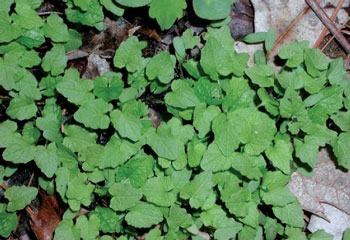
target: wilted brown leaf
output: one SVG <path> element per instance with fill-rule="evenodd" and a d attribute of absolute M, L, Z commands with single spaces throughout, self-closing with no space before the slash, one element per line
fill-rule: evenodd
<path fill-rule="evenodd" d="M 324 213 L 324 208 L 321 203 L 325 203 L 335 207 L 349 215 L 350 215 L 350 171 L 345 172 L 336 168 L 325 149 L 323 149 L 320 153 L 317 166 L 314 169 L 315 175 L 311 178 L 306 177 L 301 175 L 296 172 L 292 174 L 292 178 L 288 185 L 289 189 L 296 195 L 300 202 L 303 209 L 321 217 L 327 219 Z"/>
<path fill-rule="evenodd" d="M 32 220 L 31 227 L 35 234 L 38 240 L 49 240 L 53 239 L 53 234 L 57 226 L 61 220 L 62 211 L 60 209 L 54 196 L 50 196 L 46 194 L 43 190 L 39 190 L 41 198 L 41 206 L 37 209 L 35 209 L 28 207 L 26 209 Z"/>

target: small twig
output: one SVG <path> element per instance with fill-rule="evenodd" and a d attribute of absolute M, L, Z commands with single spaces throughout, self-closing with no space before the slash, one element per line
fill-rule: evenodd
<path fill-rule="evenodd" d="M 335 37 L 337 35 L 333 35 L 327 42 L 323 47 L 323 48 L 319 50 L 321 51 L 322 53 L 325 49 L 332 41 Z M 339 28 L 337 32 L 341 32 L 341 30 L 344 26 L 344 23 L 343 26 L 341 26 L 340 30 Z M 349 19 L 349 17 L 348 17 L 345 22 L 347 22 Z"/>
<path fill-rule="evenodd" d="M 12 97 L 0 95 L 0 99 L 6 100 L 10 100 L 11 98 Z"/>
<path fill-rule="evenodd" d="M 8 187 L 5 183 L 2 183 L 0 186 L 4 189 L 6 190 Z"/>
<path fill-rule="evenodd" d="M 302 17 L 302 16 L 306 14 L 310 8 L 311 7 L 307 6 L 303 9 L 303 11 L 299 13 L 299 14 L 289 25 L 286 29 L 279 37 L 275 42 L 274 44 L 267 54 L 267 58 L 272 51 L 273 53 L 273 51 L 277 46 L 289 32 L 296 24 Z"/>
<path fill-rule="evenodd" d="M 62 134 L 66 133 L 65 132 L 65 129 L 64 122 L 61 122 L 61 128 L 60 129 Z M 62 119 L 64 117 L 67 111 L 65 108 L 62 110 L 62 115 L 61 113 Z"/>
<path fill-rule="evenodd" d="M 318 48 L 322 41 L 326 35 L 328 31 L 329 30 L 325 27 L 324 27 L 319 37 L 313 47 L 314 48 Z M 332 14 L 330 19 L 333 21 L 334 21 L 345 0 L 340 0 L 337 5 L 333 13 Z"/>
<path fill-rule="evenodd" d="M 344 49 L 347 53 L 350 53 L 350 45 L 346 38 L 340 33 L 335 25 L 323 10 L 318 3 L 314 0 L 305 0 L 321 21 L 335 37 L 339 43 Z"/>
<path fill-rule="evenodd" d="M 30 187 L 32 183 L 34 175 L 34 171 L 31 175 L 31 176 L 27 185 L 27 187 Z"/>
<path fill-rule="evenodd" d="M 63 13 L 59 12 L 51 11 L 53 12 L 38 12 L 39 17 L 40 16 L 54 14 L 63 15 Z"/>

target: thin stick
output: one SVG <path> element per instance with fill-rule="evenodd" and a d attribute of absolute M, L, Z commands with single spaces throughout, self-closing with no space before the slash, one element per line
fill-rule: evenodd
<path fill-rule="evenodd" d="M 322 41 L 326 35 L 328 31 L 329 30 L 325 27 L 324 27 L 319 37 L 313 47 L 314 48 L 318 48 Z M 345 0 L 340 0 L 337 5 L 336 8 L 332 14 L 330 19 L 333 21 L 334 21 Z"/>
<path fill-rule="evenodd" d="M 347 53 L 350 53 L 350 45 L 346 38 L 340 33 L 339 33 L 337 28 L 320 6 L 315 0 L 305 0 L 321 21 L 335 37 L 339 43 L 344 49 Z"/>
<path fill-rule="evenodd" d="M 39 17 L 40 16 L 54 14 L 62 15 L 64 14 L 60 12 L 56 12 L 52 11 L 54 12 L 38 12 Z"/>
<path fill-rule="evenodd" d="M 325 49 L 332 41 L 335 37 L 337 35 L 333 35 L 327 42 L 323 47 L 323 48 L 319 50 L 321 51 L 322 53 Z M 340 30 L 344 28 L 344 24 L 343 24 L 340 29 L 339 28 L 337 32 L 341 32 L 342 31 Z M 348 17 L 345 22 L 347 22 L 348 21 L 350 17 Z"/>
<path fill-rule="evenodd" d="M 279 37 L 275 42 L 274 44 L 270 50 L 267 54 L 268 57 L 270 53 L 271 53 L 289 32 L 296 24 L 302 17 L 302 16 L 306 14 L 310 8 L 311 7 L 307 6 L 303 9 L 303 11 L 299 13 L 299 14 L 289 25 L 286 29 Z"/>

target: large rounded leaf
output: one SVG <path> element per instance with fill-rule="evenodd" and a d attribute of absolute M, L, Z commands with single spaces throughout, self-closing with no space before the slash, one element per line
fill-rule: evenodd
<path fill-rule="evenodd" d="M 229 15 L 231 7 L 230 6 L 236 1 L 234 0 L 193 0 L 193 7 L 196 14 L 198 16 L 201 18 L 211 20 L 217 20 L 226 18 Z"/>
<path fill-rule="evenodd" d="M 130 7 L 139 7 L 144 6 L 150 3 L 152 1 L 150 0 L 116 0 L 116 2 L 123 6 Z"/>

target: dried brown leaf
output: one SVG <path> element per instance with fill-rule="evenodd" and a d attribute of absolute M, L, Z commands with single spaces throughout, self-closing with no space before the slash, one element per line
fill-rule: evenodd
<path fill-rule="evenodd" d="M 324 208 L 321 203 L 325 203 L 335 207 L 340 210 L 350 215 L 350 172 L 345 172 L 336 168 L 333 161 L 330 158 L 328 152 L 323 148 L 320 153 L 317 166 L 314 169 L 315 175 L 311 178 L 306 177 L 301 175 L 296 172 L 292 174 L 291 179 L 288 185 L 289 189 L 294 193 L 301 203 L 303 209 L 321 217 L 327 219 L 324 213 Z"/>
<path fill-rule="evenodd" d="M 30 216 L 32 221 L 31 227 L 35 234 L 38 240 L 49 240 L 53 239 L 53 234 L 58 224 L 60 223 L 61 219 L 62 212 L 54 196 L 47 195 L 43 190 L 39 190 L 41 197 L 41 206 L 37 209 L 32 208 L 28 207 L 25 209 Z"/>

